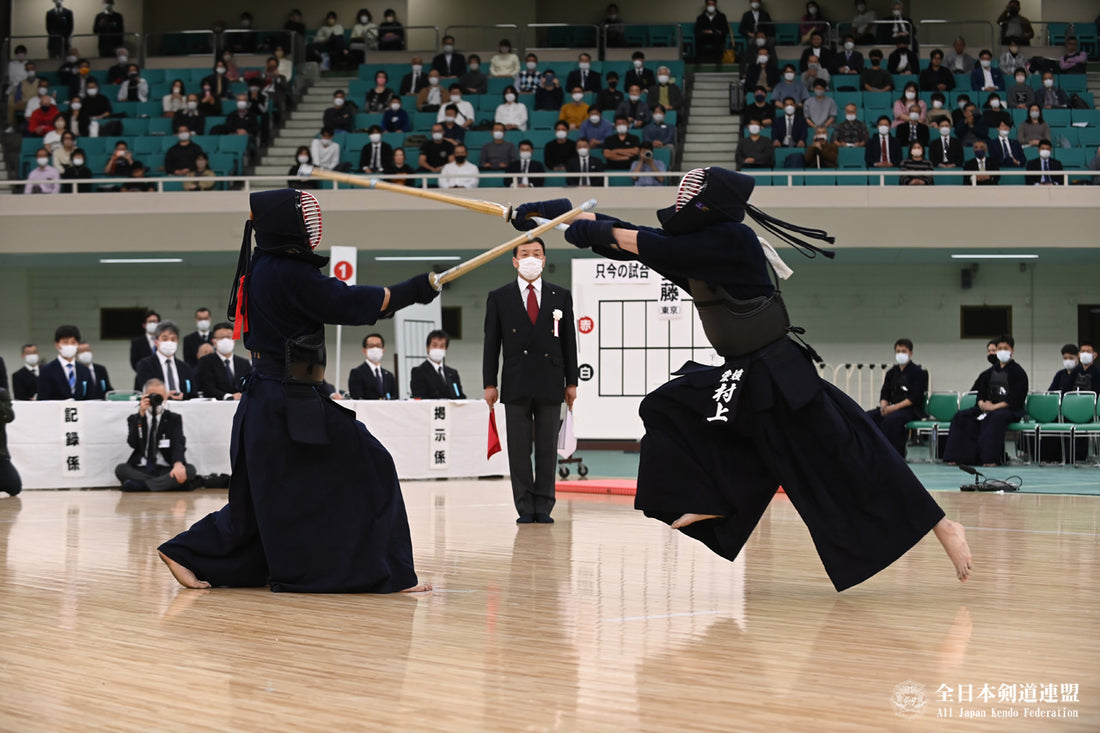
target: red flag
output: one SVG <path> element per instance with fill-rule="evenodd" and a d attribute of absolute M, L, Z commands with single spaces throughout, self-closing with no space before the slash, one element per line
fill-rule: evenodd
<path fill-rule="evenodd" d="M 494 454 L 500 452 L 502 449 L 495 418 L 495 412 L 490 408 L 488 428 L 488 436 L 487 459 L 491 458 Z"/>

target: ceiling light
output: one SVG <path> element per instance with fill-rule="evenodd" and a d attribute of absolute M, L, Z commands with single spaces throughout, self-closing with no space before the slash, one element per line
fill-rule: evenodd
<path fill-rule="evenodd" d="M 952 254 L 951 259 L 1038 259 L 1039 254 Z"/>
<path fill-rule="evenodd" d="M 148 264 L 171 263 L 179 263 L 183 262 L 183 258 L 119 258 L 115 259 L 99 259 L 100 264 Z"/>

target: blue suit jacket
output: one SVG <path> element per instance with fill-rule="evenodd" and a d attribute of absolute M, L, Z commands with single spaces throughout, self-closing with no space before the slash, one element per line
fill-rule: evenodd
<path fill-rule="evenodd" d="M 971 91 L 981 91 L 984 83 L 984 74 L 981 65 L 976 65 L 971 73 Z M 993 81 L 998 91 L 1005 91 L 1005 85 L 1003 73 L 997 68 L 991 68 L 990 70 Z"/>
<path fill-rule="evenodd" d="M 1027 161 L 1020 143 L 1015 139 L 1011 137 L 1007 139 L 1009 146 L 1010 154 L 1010 158 L 1005 157 L 1001 138 L 999 136 L 995 138 L 991 138 L 988 144 L 990 158 L 1001 168 L 1022 168 L 1026 166 Z"/>
<path fill-rule="evenodd" d="M 38 382 L 37 401 L 73 399 L 79 400 L 100 399 L 102 395 L 91 371 L 85 366 L 75 362 L 76 383 L 75 390 L 70 390 L 67 374 L 59 359 L 54 359 L 41 367 Z"/>

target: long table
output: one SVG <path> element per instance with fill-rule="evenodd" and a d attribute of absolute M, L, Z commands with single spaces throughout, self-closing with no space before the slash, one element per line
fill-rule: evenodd
<path fill-rule="evenodd" d="M 16 420 L 7 426 L 8 441 L 13 463 L 21 475 L 25 489 L 49 489 L 117 487 L 114 467 L 127 460 L 132 450 L 127 444 L 127 416 L 138 409 L 135 402 L 80 402 L 70 400 L 51 402 L 14 402 Z M 487 460 L 487 409 L 484 401 L 344 401 L 340 403 L 351 410 L 390 451 L 401 479 L 455 478 L 508 474 L 503 409 L 496 412 L 503 450 Z M 236 402 L 195 400 L 170 404 L 169 409 L 182 416 L 187 446 L 187 459 L 200 474 L 229 473 L 229 441 Z"/>

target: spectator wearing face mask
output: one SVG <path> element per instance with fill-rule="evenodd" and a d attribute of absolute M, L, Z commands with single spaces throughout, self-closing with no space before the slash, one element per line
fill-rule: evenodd
<path fill-rule="evenodd" d="M 921 122 L 921 108 L 915 103 L 910 105 L 908 122 L 898 126 L 896 133 L 899 145 L 904 148 L 917 143 L 923 146 L 928 145 L 930 134 L 929 127 Z"/>
<path fill-rule="evenodd" d="M 928 384 L 928 372 L 912 360 L 913 344 L 909 339 L 901 338 L 894 345 L 896 364 L 885 373 L 878 408 L 867 411 L 867 415 L 880 429 L 894 448 L 904 459 L 906 452 L 906 443 L 908 432 L 905 426 L 908 422 L 920 419 Z"/>
<path fill-rule="evenodd" d="M 541 75 L 539 84 L 535 90 L 535 111 L 556 111 L 561 109 L 564 103 L 564 93 L 560 85 L 558 78 L 553 70 L 548 69 Z"/>
<path fill-rule="evenodd" d="M 823 125 L 817 125 L 814 130 L 812 141 L 807 145 L 804 157 L 804 167 L 811 169 L 823 169 L 827 168 L 834 169 L 838 167 L 839 146 L 834 142 L 828 140 L 828 128 Z"/>
<path fill-rule="evenodd" d="M 39 377 L 39 369 L 40 357 L 37 346 L 33 344 L 25 344 L 22 348 L 21 353 L 23 361 L 23 366 L 12 374 L 12 392 L 15 400 L 26 401 L 35 400 L 37 393 L 37 385 Z"/>
<path fill-rule="evenodd" d="M 222 108 L 220 99 L 214 96 L 213 89 L 210 84 L 204 82 L 201 87 L 201 91 L 198 97 L 198 103 L 197 110 L 204 118 L 209 117 L 216 117 L 221 115 Z"/>
<path fill-rule="evenodd" d="M 801 110 L 796 106 L 794 98 L 788 96 L 775 119 L 772 126 L 773 147 L 796 148 L 805 148 L 808 129 L 805 118 Z"/>
<path fill-rule="evenodd" d="M 875 133 L 871 134 L 865 147 L 865 163 L 868 168 L 876 168 L 897 167 L 902 159 L 901 148 L 896 139 L 891 133 L 890 118 L 882 114 L 878 119 Z"/>
<path fill-rule="evenodd" d="M 427 337 L 427 358 L 423 363 L 412 369 L 410 379 L 410 396 L 414 399 L 466 399 L 457 370 L 445 365 L 444 362 L 449 344 L 449 336 L 444 330 L 432 330 Z"/>
<path fill-rule="evenodd" d="M 941 92 L 933 92 L 931 96 L 931 105 L 928 107 L 926 116 L 928 124 L 933 126 L 945 121 L 954 124 L 953 116 L 951 111 L 946 105 L 946 95 Z"/>
<path fill-rule="evenodd" d="M 310 153 L 315 166 L 328 170 L 335 170 L 348 173 L 351 169 L 351 163 L 341 162 L 341 145 L 334 140 L 334 131 L 327 127 L 322 129 L 319 138 L 313 140 L 310 147 Z"/>
<path fill-rule="evenodd" d="M 421 112 L 433 112 L 440 111 L 447 97 L 441 87 L 440 82 L 441 78 L 437 70 L 433 69 L 428 76 L 428 85 L 421 89 L 417 96 L 416 105 L 416 109 Z"/>
<path fill-rule="evenodd" d="M 496 123 L 502 124 L 506 130 L 515 130 L 526 131 L 528 124 L 528 116 L 527 107 L 518 101 L 518 90 L 513 86 L 507 86 L 502 93 L 503 101 L 496 109 L 494 118 Z"/>
<path fill-rule="evenodd" d="M 876 12 L 867 6 L 865 0 L 855 0 L 855 12 L 851 21 L 851 26 L 857 43 L 865 45 L 875 43 L 876 39 L 875 22 L 877 18 Z"/>
<path fill-rule="evenodd" d="M 600 109 L 593 107 L 588 109 L 588 117 L 581 125 L 578 131 L 578 139 L 586 139 L 591 147 L 602 147 L 603 141 L 615 133 L 615 126 L 603 117 Z"/>
<path fill-rule="evenodd" d="M 920 72 L 920 87 L 921 91 L 940 92 L 948 92 L 956 88 L 954 76 L 942 63 L 943 59 L 943 52 L 939 49 L 934 49 L 931 53 L 929 67 Z"/>
<path fill-rule="evenodd" d="M 225 62 L 219 59 L 214 66 L 214 72 L 202 79 L 201 85 L 205 86 L 210 86 L 211 94 L 215 99 L 231 99 L 233 95 L 231 88 L 231 83 L 227 77 L 228 68 Z"/>
<path fill-rule="evenodd" d="M 585 93 L 598 93 L 602 87 L 602 78 L 600 73 L 591 69 L 591 55 L 582 52 L 578 57 L 577 68 L 570 71 L 567 77 L 566 88 L 574 91 L 577 86 Z"/>
<path fill-rule="evenodd" d="M 763 128 L 759 119 L 754 118 L 749 120 L 745 130 L 745 135 L 739 142 L 736 152 L 736 161 L 739 169 L 770 169 L 774 166 L 775 155 L 772 141 L 762 135 Z"/>
<path fill-rule="evenodd" d="M 833 139 L 839 146 L 848 147 L 865 147 L 868 140 L 867 126 L 857 118 L 859 110 L 855 104 L 850 103 L 845 106 L 844 119 L 834 127 Z"/>
<path fill-rule="evenodd" d="M 392 100 L 397 99 L 400 105 L 400 101 L 394 91 L 388 87 L 388 75 L 384 70 L 380 70 L 375 73 L 375 86 L 367 92 L 365 100 L 364 112 L 371 113 L 383 113 L 389 106 Z"/>
<path fill-rule="evenodd" d="M 881 64 L 883 55 L 879 49 L 875 48 L 870 51 L 868 55 L 870 66 L 862 71 L 860 78 L 860 86 L 862 91 L 869 92 L 878 92 L 893 91 L 894 87 L 892 75 L 887 70 L 883 69 Z"/>
<path fill-rule="evenodd" d="M 974 157 L 963 164 L 963 171 L 974 171 L 973 175 L 965 176 L 964 185 L 976 185 L 980 186 L 991 185 L 999 185 L 1001 176 L 989 175 L 988 171 L 999 172 L 999 166 L 993 160 L 988 157 L 987 143 L 983 140 L 979 140 L 973 143 Z"/>
<path fill-rule="evenodd" d="M 579 85 L 573 87 L 571 93 L 571 100 L 562 106 L 559 115 L 559 120 L 565 122 L 571 130 L 576 130 L 582 127 L 594 109 L 584 102 L 585 93 Z M 595 107 L 595 112 L 598 117 L 599 108 Z"/>
<path fill-rule="evenodd" d="M 1004 96 L 1005 105 L 1012 108 L 1019 109 L 1028 109 L 1035 101 L 1035 92 L 1027 82 L 1027 73 L 1022 69 L 1017 69 L 1014 75 L 1015 84 L 1007 90 Z"/>
<path fill-rule="evenodd" d="M 50 165 L 50 153 L 43 147 L 36 154 L 36 166 L 27 175 L 28 183 L 23 192 L 27 194 L 51 194 L 60 192 L 60 185 L 56 182 L 60 179 L 60 175 L 56 168 Z"/>
<path fill-rule="evenodd" d="M 66 122 L 63 116 L 58 116 L 54 121 L 54 128 L 43 137 L 42 145 L 51 153 L 51 161 L 55 168 L 61 169 L 62 165 L 69 162 L 68 157 L 75 144 L 75 135 L 66 129 Z M 59 160 L 57 152 L 62 146 L 63 140 L 67 142 L 64 158 Z M 68 135 L 67 140 L 64 135 Z"/>
<path fill-rule="evenodd" d="M 457 83 L 451 85 L 448 91 L 449 95 L 449 99 L 444 108 L 439 111 L 437 115 L 437 122 L 442 122 L 447 115 L 447 107 L 454 107 L 456 111 L 455 118 L 455 123 L 468 130 L 476 120 L 476 113 L 471 103 L 463 98 L 461 88 Z"/>
<path fill-rule="evenodd" d="M 441 52 L 433 58 L 432 69 L 438 71 L 441 78 L 459 78 L 467 71 L 465 56 L 455 50 L 455 40 L 452 35 L 443 36 Z"/>
<path fill-rule="evenodd" d="M 615 124 L 615 134 L 611 135 L 604 139 L 602 147 L 607 170 L 629 170 L 631 165 L 640 155 L 641 140 L 630 132 L 629 120 L 624 115 L 616 115 Z"/>
<path fill-rule="evenodd" d="M 524 67 L 516 76 L 515 81 L 515 85 L 521 94 L 533 94 L 538 86 L 542 75 L 538 68 L 538 58 L 536 54 L 528 53 L 525 58 Z"/>
<path fill-rule="evenodd" d="M 27 121 L 27 135 L 37 137 L 42 137 L 49 133 L 54 127 L 54 123 L 60 112 L 55 102 L 48 94 L 44 95 L 40 94 L 38 107 L 32 111 Z"/>
<path fill-rule="evenodd" d="M 63 62 L 56 73 L 61 84 L 67 85 L 75 78 L 80 60 L 79 58 L 80 54 L 79 50 L 74 46 L 68 50 Z"/>
<path fill-rule="evenodd" d="M 130 358 L 131 367 L 136 371 L 138 362 L 147 357 L 157 353 L 156 329 L 160 321 L 159 313 L 149 310 L 142 322 L 142 334 L 131 341 Z"/>
<path fill-rule="evenodd" d="M 827 89 L 831 78 L 830 74 L 820 61 L 816 55 L 810 55 L 807 64 L 807 69 L 803 71 L 800 78 L 804 86 L 812 92 L 815 84 L 820 81 L 825 83 Z"/>
<path fill-rule="evenodd" d="M 971 71 L 971 91 L 1004 91 L 1005 87 L 1004 75 L 1000 69 L 992 67 L 992 53 L 987 49 L 982 49 L 979 55 L 979 64 Z"/>
<path fill-rule="evenodd" d="M 235 342 L 233 338 L 233 328 L 231 324 L 223 322 L 214 325 L 212 333 L 212 342 L 215 352 L 196 360 L 196 377 L 198 384 L 198 390 L 205 397 L 221 400 L 240 400 L 243 381 L 251 374 L 251 366 L 249 361 L 234 354 Z"/>
<path fill-rule="evenodd" d="M 518 56 L 513 52 L 511 42 L 507 39 L 501 39 L 498 46 L 498 53 L 493 55 L 490 61 L 490 75 L 495 78 L 515 78 L 520 72 L 521 66 Z"/>
<path fill-rule="evenodd" d="M 624 87 L 628 89 L 633 85 L 637 85 L 641 90 L 647 90 L 656 84 L 656 78 L 654 72 L 645 66 L 645 54 L 641 51 L 636 51 L 632 53 L 632 64 L 630 69 L 626 73 L 624 80 Z"/>
<path fill-rule="evenodd" d="M 103 172 L 109 177 L 116 178 L 125 178 L 130 176 L 135 161 L 125 141 L 121 140 L 116 142 L 115 147 L 107 161 Z"/>
<path fill-rule="evenodd" d="M 910 145 L 908 156 L 900 163 L 899 168 L 905 171 L 931 171 L 933 167 L 932 163 L 924 156 L 925 149 L 922 143 L 917 142 Z M 933 176 L 907 175 L 899 177 L 899 185 L 907 186 L 918 185 L 931 186 L 936 182 Z"/>
<path fill-rule="evenodd" d="M 616 111 L 616 117 L 623 117 L 627 119 L 628 124 L 632 130 L 638 130 L 647 124 L 650 116 L 649 104 L 642 98 L 641 87 L 635 83 L 628 88 L 628 95 L 619 105 Z"/>
<path fill-rule="evenodd" d="M 1007 123 L 1010 128 L 1013 126 L 1012 119 L 1005 104 L 1001 100 L 999 94 L 993 93 L 987 97 L 986 101 L 983 105 L 982 114 L 983 121 L 991 130 L 996 128 L 1003 123 Z"/>
<path fill-rule="evenodd" d="M 330 11 L 326 16 L 324 24 L 317 29 L 314 35 L 314 42 L 307 47 L 307 59 L 320 62 L 322 71 L 329 70 L 343 59 L 345 51 L 344 28 L 339 24 L 337 13 Z"/>
<path fill-rule="evenodd" d="M 186 96 L 185 85 L 181 79 L 175 79 L 171 85 L 170 92 L 162 96 L 162 108 L 164 117 L 172 117 L 178 112 L 186 108 Z"/>
<path fill-rule="evenodd" d="M 485 171 L 505 171 L 510 163 L 518 161 L 518 151 L 513 144 L 504 139 L 504 127 L 499 123 L 493 124 L 492 135 L 493 139 L 482 147 L 479 158 L 479 167 Z"/>
<path fill-rule="evenodd" d="M 395 11 L 391 9 L 386 9 L 383 17 L 383 21 L 379 26 L 379 50 L 391 50 L 400 51 L 405 50 L 405 39 L 403 27 L 401 23 L 397 21 Z"/>
<path fill-rule="evenodd" d="M 959 119 L 955 126 L 956 135 L 965 147 L 970 147 L 978 140 L 989 140 L 989 130 L 977 108 L 972 102 L 966 102 Z"/>
<path fill-rule="evenodd" d="M 1077 344 L 1069 343 L 1061 347 L 1062 367 L 1053 376 L 1048 392 L 1058 392 L 1063 395 L 1067 392 L 1075 389 L 1073 376 L 1079 362 L 1078 358 L 1079 350 Z"/>
<path fill-rule="evenodd" d="M 106 394 L 114 390 L 110 380 L 107 368 L 103 364 L 95 363 L 91 344 L 87 341 L 81 340 L 78 345 L 77 354 L 77 362 L 91 370 L 101 399 L 105 398 Z"/>
<path fill-rule="evenodd" d="M 1042 110 L 1039 105 L 1034 103 L 1029 106 L 1027 119 L 1018 126 L 1017 138 L 1021 146 L 1026 147 L 1037 146 L 1042 139 L 1051 139 L 1050 127 L 1043 117 Z"/>
<path fill-rule="evenodd" d="M 1010 335 L 998 338 L 995 354 L 988 357 L 993 365 L 979 375 L 975 383 L 978 401 L 976 406 L 956 413 L 952 418 L 943 460 L 950 465 L 961 464 L 991 466 L 1002 464 L 1005 458 L 1005 435 L 1009 423 L 1022 418 L 1028 390 L 1028 377 L 1023 368 L 1014 361 L 1014 341 Z"/>
<path fill-rule="evenodd" d="M 1009 0 L 1001 14 L 997 17 L 996 22 L 1001 31 L 1001 45 L 1013 44 L 1024 45 L 1030 45 L 1030 40 L 1036 35 L 1030 21 L 1020 14 L 1020 3 L 1016 0 Z"/>
<path fill-rule="evenodd" d="M 193 482 L 197 473 L 195 466 L 185 462 L 186 439 L 184 434 L 182 417 L 168 410 L 166 400 L 171 398 L 165 384 L 157 379 L 150 379 L 140 387 L 143 394 L 137 411 L 127 417 L 128 444 L 133 450 L 127 462 L 118 464 L 114 470 L 124 492 L 167 491 L 189 491 L 194 489 Z M 156 399 L 158 404 L 152 404 L 151 398 Z"/>
<path fill-rule="evenodd" d="M 336 90 L 333 95 L 332 106 L 326 109 L 323 114 L 322 127 L 338 131 L 351 132 L 355 127 L 355 112 L 352 105 L 348 104 L 344 90 Z"/>
<path fill-rule="evenodd" d="M 308 146 L 299 146 L 295 155 L 295 162 L 291 164 L 288 170 L 288 176 L 296 176 L 301 165 L 316 165 L 312 157 Z M 292 178 L 287 180 L 287 187 L 301 190 L 321 188 L 321 181 L 318 179 L 308 178 L 304 179 L 300 178 Z"/>
<path fill-rule="evenodd" d="M 415 172 L 411 166 L 407 162 L 406 152 L 404 148 L 399 147 L 394 150 L 391 166 L 385 170 L 385 174 L 397 177 L 390 179 L 393 184 L 412 186 L 419 184 L 409 178 Z"/>
<path fill-rule="evenodd" d="M 116 97 L 117 101 L 124 102 L 148 102 L 149 88 L 148 82 L 140 75 L 140 68 L 135 64 L 130 64 L 127 70 L 127 78 L 120 83 Z"/>
<path fill-rule="evenodd" d="M 138 390 L 150 379 L 162 380 L 167 388 L 167 398 L 173 400 L 182 400 L 195 398 L 198 387 L 192 368 L 175 356 L 179 347 L 180 335 L 178 326 L 173 321 L 162 321 L 157 324 L 155 336 L 157 351 L 152 355 L 138 361 L 133 389 Z"/>
<path fill-rule="evenodd" d="M 9 94 L 23 81 L 27 79 L 27 65 L 29 64 L 34 67 L 33 62 L 27 62 L 27 50 L 25 45 L 19 43 L 12 52 L 12 57 L 8 62 L 6 79 L 8 86 L 4 93 Z M 34 91 L 32 88 L 31 92 L 33 95 Z"/>
<path fill-rule="evenodd" d="M 457 144 L 454 149 L 454 153 L 450 161 L 445 164 L 440 171 L 439 188 L 465 188 L 470 189 L 479 187 L 479 172 L 478 167 L 469 162 L 466 146 L 462 144 Z"/>
<path fill-rule="evenodd" d="M 23 65 L 24 69 L 22 80 L 12 80 L 9 85 L 7 96 L 7 133 L 13 132 L 16 114 L 24 115 L 29 101 L 37 98 L 38 84 L 36 65 L 32 62 L 27 62 Z"/>
<path fill-rule="evenodd" d="M 188 174 L 188 178 L 194 179 L 183 184 L 183 189 L 187 191 L 209 191 L 214 189 L 217 184 L 215 180 L 216 174 L 209 166 L 209 160 L 206 154 L 202 153 L 196 157 L 196 168 Z"/>
<path fill-rule="evenodd" d="M 565 171 L 568 162 L 576 156 L 576 142 L 569 138 L 569 125 L 560 119 L 555 125 L 554 139 L 549 141 L 544 148 L 543 163 L 548 170 Z"/>
<path fill-rule="evenodd" d="M 667 168 L 663 161 L 656 159 L 653 154 L 653 147 L 651 143 L 642 142 L 640 156 L 631 164 L 630 171 L 634 174 L 632 177 L 634 186 L 640 187 L 663 186 L 666 179 L 664 175 L 659 175 L 666 172 Z"/>
<path fill-rule="evenodd" d="M 766 131 L 770 130 L 775 112 L 774 104 L 768 101 L 766 88 L 762 86 L 757 86 L 749 98 L 749 104 L 746 104 L 741 116 L 741 130 L 742 136 L 746 135 L 745 129 L 751 119 L 755 119 Z"/>
<path fill-rule="evenodd" d="M 1028 162 L 1026 166 L 1027 170 L 1037 172 L 1037 175 L 1028 175 L 1026 179 L 1027 185 L 1061 185 L 1065 182 L 1062 177 L 1054 174 L 1063 170 L 1063 164 L 1053 157 L 1053 147 L 1050 139 L 1044 139 L 1039 142 L 1039 157 Z"/>
<path fill-rule="evenodd" d="M 642 137 L 643 143 L 650 143 L 655 149 L 662 148 L 675 149 L 676 137 L 676 128 L 666 122 L 666 109 L 658 103 L 651 113 L 650 123 L 642 129 Z"/>
<path fill-rule="evenodd" d="M 1001 169 L 1019 169 L 1025 167 L 1026 159 L 1022 147 L 1017 140 L 1012 139 L 1012 124 L 1010 120 L 1001 120 L 998 126 L 998 135 L 996 139 L 990 141 L 990 153 Z"/>
<path fill-rule="evenodd" d="M 459 116 L 458 107 L 454 105 L 448 104 L 442 109 L 443 117 L 442 123 L 443 129 L 444 139 L 451 142 L 453 144 L 464 143 L 466 130 L 458 122 Z"/>
<path fill-rule="evenodd" d="M 98 53 L 101 58 L 109 58 L 124 41 L 125 27 L 123 15 L 116 10 L 114 0 L 109 0 L 104 3 L 102 11 L 95 16 L 92 31 L 98 38 Z"/>
<path fill-rule="evenodd" d="M 98 84 L 98 80 L 91 73 L 91 67 L 90 62 L 86 59 L 81 59 L 78 65 L 75 73 L 68 83 L 69 97 L 79 96 L 83 96 L 88 83 L 94 82 Z"/>
<path fill-rule="evenodd" d="M 404 75 L 398 90 L 400 95 L 404 96 L 408 95 L 415 96 L 419 94 L 428 84 L 428 75 L 423 68 L 423 61 L 420 56 L 416 56 L 411 60 L 409 73 Z"/>
<path fill-rule="evenodd" d="M 790 97 L 796 105 L 800 107 L 802 103 L 808 99 L 810 95 L 805 86 L 798 80 L 795 68 L 792 64 L 787 64 L 783 69 L 782 79 L 775 85 L 771 98 L 777 108 L 781 107 L 783 102 Z"/>
<path fill-rule="evenodd" d="M 508 173 L 515 174 L 513 178 L 505 178 L 505 186 L 512 188 L 523 188 L 542 187 L 545 182 L 545 178 L 529 175 L 542 173 L 546 170 L 541 162 L 533 159 L 534 147 L 532 141 L 524 139 L 519 144 L 518 160 L 509 163 L 506 169 Z"/>
<path fill-rule="evenodd" d="M 78 362 L 76 358 L 81 337 L 79 329 L 71 325 L 61 325 L 55 331 L 54 342 L 58 357 L 42 366 L 38 381 L 37 401 L 76 399 L 74 400 L 96 400 L 102 397 L 92 371 L 86 366 Z"/>
<path fill-rule="evenodd" d="M 910 122 L 910 109 L 915 103 L 920 109 L 920 122 L 926 122 L 927 104 L 918 98 L 918 87 L 916 83 L 911 81 L 906 83 L 901 96 L 893 103 L 893 116 L 892 127 L 896 128 Z"/>
<path fill-rule="evenodd" d="M 778 84 L 781 77 L 778 67 L 770 51 L 764 47 L 760 47 L 754 52 L 750 49 L 754 63 L 746 68 L 745 75 L 745 90 L 763 88 L 765 92 L 769 92 Z"/>
<path fill-rule="evenodd" d="M 74 15 L 72 10 L 63 7 L 63 0 L 54 0 L 54 7 L 46 13 L 45 24 L 46 33 L 48 37 L 47 45 L 50 58 L 63 58 L 70 47 L 70 42 L 74 29 Z"/>
<path fill-rule="evenodd" d="M 108 84 L 120 84 L 127 79 L 127 74 L 129 66 L 129 52 L 125 47 L 120 45 L 115 51 L 116 61 L 117 63 L 109 67 L 106 78 Z"/>
<path fill-rule="evenodd" d="M 352 400 L 392 400 L 398 397 L 395 375 L 382 366 L 385 346 L 383 335 L 376 333 L 370 333 L 363 339 L 362 348 L 364 363 L 350 371 L 348 381 L 348 394 Z"/>
<path fill-rule="evenodd" d="M 1100 367 L 1097 363 L 1097 351 L 1091 340 L 1086 339 L 1081 342 L 1079 346 L 1078 364 L 1073 370 L 1071 377 L 1072 389 L 1083 391 L 1100 391 Z"/>
<path fill-rule="evenodd" d="M 810 67 L 811 57 L 815 57 L 820 69 L 829 69 L 832 61 L 832 51 L 824 45 L 825 30 L 816 29 L 808 33 L 807 46 L 802 52 L 799 63 L 799 70 L 805 73 Z"/>
<path fill-rule="evenodd" d="M 1005 75 L 1010 75 L 1019 70 L 1028 73 L 1030 65 L 1029 58 L 1017 42 L 1012 42 L 1002 54 L 999 60 L 999 67 Z"/>
<path fill-rule="evenodd" d="M 379 34 L 378 25 L 374 22 L 370 11 L 366 8 L 362 8 L 357 12 L 355 25 L 353 25 L 348 46 L 347 61 L 353 68 L 364 62 L 366 58 L 366 51 L 378 50 Z"/>
<path fill-rule="evenodd" d="M 671 81 L 671 72 L 668 66 L 658 66 L 656 77 L 656 83 L 647 87 L 647 103 L 652 110 L 658 105 L 662 106 L 665 111 L 680 111 L 683 106 L 683 93 L 680 87 Z"/>
<path fill-rule="evenodd" d="M 716 2 L 708 0 L 704 12 L 696 19 L 696 48 L 702 49 L 701 40 L 708 41 L 711 47 L 707 49 L 707 59 L 712 58 L 716 50 L 719 58 L 725 46 L 725 34 L 729 27 L 725 15 L 717 11 Z M 749 7 L 741 16 L 739 30 L 748 45 L 752 45 L 753 40 L 757 33 L 762 31 L 771 39 L 775 34 L 771 16 L 758 0 L 751 0 Z M 712 30 L 713 38 L 700 38 L 699 22 L 704 22 L 706 28 Z M 704 60 L 702 50 L 700 50 L 700 60 Z M 712 47 L 717 44 L 717 49 Z"/>
<path fill-rule="evenodd" d="M 596 94 L 595 104 L 601 109 L 608 109 L 612 110 L 617 109 L 620 103 L 624 100 L 625 96 L 622 90 L 619 86 L 619 76 L 617 72 L 613 71 L 609 71 L 605 78 L 606 85 Z"/>
<path fill-rule="evenodd" d="M 1064 90 L 1056 86 L 1052 72 L 1044 72 L 1042 75 L 1042 87 L 1035 93 L 1035 102 L 1041 105 L 1042 109 L 1065 109 L 1068 105 L 1068 98 Z"/>
<path fill-rule="evenodd" d="M 464 94 L 479 95 L 488 93 L 488 81 L 489 77 L 482 71 L 482 65 L 480 57 L 476 54 L 471 54 L 467 61 L 467 71 L 459 77 L 458 82 L 459 86 Z"/>
<path fill-rule="evenodd" d="M 93 178 L 93 172 L 86 164 L 87 157 L 84 151 L 79 148 L 74 148 L 71 153 L 69 164 L 65 165 L 61 174 L 61 178 L 65 180 L 87 180 Z M 77 184 L 77 191 L 80 193 L 90 193 L 93 185 L 89 182 Z M 66 187 L 65 191 L 72 191 L 71 187 Z"/>
<path fill-rule="evenodd" d="M 860 74 L 864 67 L 864 59 L 862 53 L 856 50 L 856 37 L 850 34 L 844 37 L 841 50 L 832 55 L 830 70 L 836 76 L 855 76 Z"/>
<path fill-rule="evenodd" d="M 253 142 L 259 133 L 258 118 L 252 113 L 247 95 L 239 94 L 236 100 L 236 109 L 226 117 L 224 124 L 217 130 L 211 130 L 213 134 L 245 135 L 250 138 L 249 148 L 255 147 Z"/>
<path fill-rule="evenodd" d="M 914 48 L 910 47 L 910 37 L 904 34 L 895 38 L 896 47 L 887 60 L 887 69 L 891 74 L 908 75 L 916 75 L 919 71 L 919 57 Z"/>
<path fill-rule="evenodd" d="M 1060 57 L 1058 61 L 1060 73 L 1065 74 L 1085 74 L 1087 65 L 1088 57 L 1084 51 L 1079 50 L 1077 37 L 1068 36 L 1065 41 L 1065 53 Z"/>
<path fill-rule="evenodd" d="M 454 144 L 450 141 L 445 139 L 442 125 L 437 123 L 431 127 L 429 139 L 420 146 L 417 172 L 424 173 L 440 173 L 449 160 L 454 151 Z"/>
<path fill-rule="evenodd" d="M 604 175 L 594 175 L 604 171 L 604 164 L 598 157 L 591 155 L 589 140 L 581 138 L 576 141 L 576 156 L 566 163 L 566 171 L 575 174 L 566 178 L 566 186 L 604 186 Z"/>
<path fill-rule="evenodd" d="M 890 15 L 883 19 L 891 22 L 878 25 L 879 42 L 900 44 L 900 39 L 904 38 L 906 44 L 910 46 L 915 58 L 920 56 L 915 34 L 917 26 L 910 17 L 905 15 L 902 0 L 892 0 Z M 912 73 L 916 73 L 914 65 Z"/>
<path fill-rule="evenodd" d="M 385 132 L 407 132 L 411 131 L 411 123 L 408 113 L 404 111 L 400 98 L 394 97 L 390 101 L 386 109 L 383 114 L 383 122 L 382 126 Z"/>
<path fill-rule="evenodd" d="M 391 145 L 382 141 L 382 130 L 378 125 L 372 125 L 368 131 L 368 142 L 362 149 L 359 160 L 359 170 L 364 173 L 381 174 L 391 167 L 393 162 L 393 150 Z"/>
<path fill-rule="evenodd" d="M 803 109 L 808 125 L 815 127 L 821 126 L 827 129 L 832 127 L 837 117 L 837 108 L 835 100 L 826 95 L 827 83 L 819 79 L 813 86 L 813 97 L 804 102 Z"/>
<path fill-rule="evenodd" d="M 180 127 L 186 127 L 195 134 L 202 134 L 205 130 L 205 118 L 199 109 L 199 99 L 197 94 L 188 94 L 183 107 L 173 115 L 172 124 L 173 133 L 178 133 Z"/>
<path fill-rule="evenodd" d="M 165 172 L 171 175 L 186 176 L 196 168 L 195 159 L 204 152 L 202 148 L 191 141 L 191 131 L 185 126 L 181 126 L 177 133 L 178 142 L 165 152 L 164 165 Z"/>
<path fill-rule="evenodd" d="M 947 120 L 941 120 L 938 125 L 933 128 L 934 138 L 927 146 L 928 158 L 936 168 L 942 169 L 959 167 L 963 165 L 964 156 L 963 147 L 960 142 L 951 135 L 952 129 L 951 123 Z"/>

